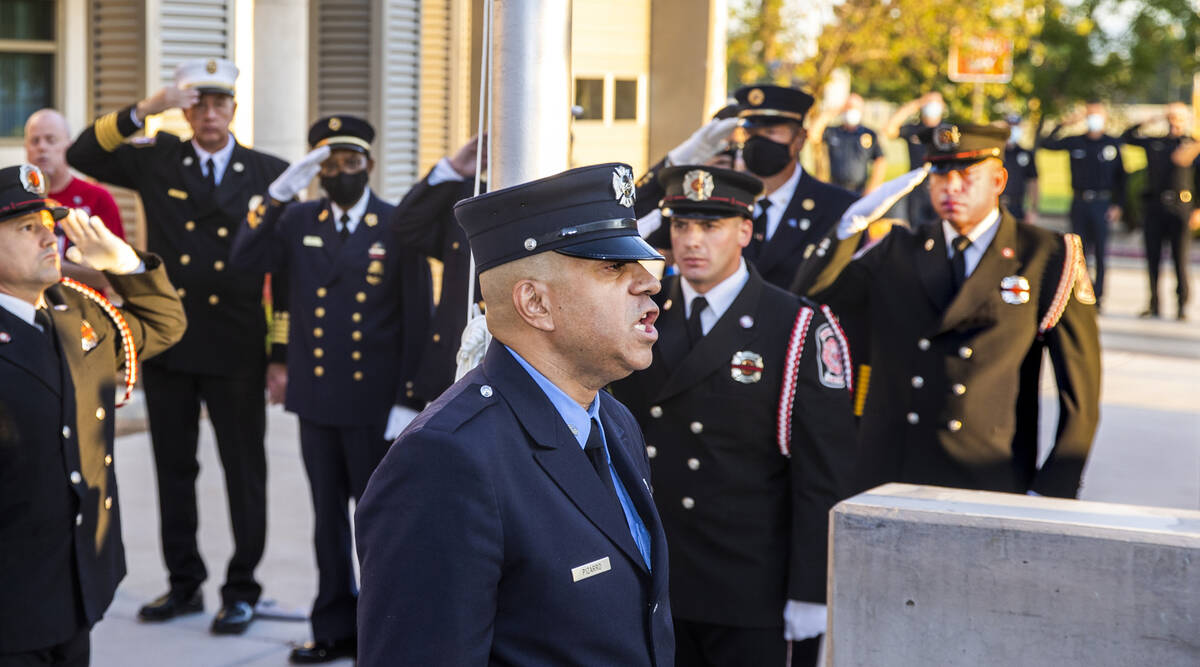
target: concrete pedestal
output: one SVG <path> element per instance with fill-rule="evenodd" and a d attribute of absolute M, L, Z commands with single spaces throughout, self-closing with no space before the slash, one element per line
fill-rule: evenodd
<path fill-rule="evenodd" d="M 1200 666 L 1200 512 L 890 484 L 846 500 L 834 508 L 831 523 L 829 664 L 842 667 L 985 665 L 1066 666 Z"/>

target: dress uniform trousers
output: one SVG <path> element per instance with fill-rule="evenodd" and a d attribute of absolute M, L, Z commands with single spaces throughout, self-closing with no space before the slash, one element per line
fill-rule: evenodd
<path fill-rule="evenodd" d="M 1164 243 L 1170 244 L 1170 255 L 1175 271 L 1177 301 L 1181 309 L 1189 300 L 1188 264 L 1189 258 L 1189 248 L 1191 236 L 1187 219 L 1176 209 L 1164 205 L 1160 199 L 1145 198 L 1143 232 L 1146 251 L 1147 266 L 1151 304 L 1156 307 L 1158 303 L 1158 284 Z"/>
<path fill-rule="evenodd" d="M 1072 232 L 1079 236 L 1082 242 L 1085 255 L 1093 256 L 1095 267 L 1095 277 L 1094 286 L 1095 294 L 1098 304 L 1102 298 L 1105 274 L 1109 229 L 1107 212 L 1112 203 L 1111 196 L 1101 191 L 1075 192 L 1070 211 L 1070 217 Z"/>

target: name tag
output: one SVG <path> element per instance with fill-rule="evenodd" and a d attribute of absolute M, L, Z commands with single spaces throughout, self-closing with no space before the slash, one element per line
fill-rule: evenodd
<path fill-rule="evenodd" d="M 323 241 L 321 237 L 314 235 L 305 235 L 302 240 L 302 245 L 310 247 L 323 247 Z"/>
<path fill-rule="evenodd" d="M 571 570 L 573 582 L 578 582 L 582 580 L 611 570 L 611 563 L 609 557 L 605 557 L 598 560 L 576 567 Z"/>
<path fill-rule="evenodd" d="M 174 188 L 169 188 L 167 193 L 170 197 L 178 199 L 185 200 L 188 198 L 188 192 Z"/>

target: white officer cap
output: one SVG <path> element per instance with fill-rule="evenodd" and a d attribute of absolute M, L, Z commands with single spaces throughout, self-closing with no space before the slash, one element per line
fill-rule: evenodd
<path fill-rule="evenodd" d="M 175 86 L 181 89 L 195 89 L 202 93 L 216 93 L 234 95 L 235 89 L 235 82 L 239 74 L 237 66 L 231 61 L 221 58 L 202 58 L 185 61 L 177 66 L 174 75 Z"/>

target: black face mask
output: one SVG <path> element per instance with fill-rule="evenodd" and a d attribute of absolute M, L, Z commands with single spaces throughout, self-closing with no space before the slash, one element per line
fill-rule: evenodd
<path fill-rule="evenodd" d="M 340 173 L 331 177 L 321 176 L 320 181 L 321 185 L 332 201 L 344 209 L 348 209 L 359 200 L 367 184 L 369 176 L 367 169 L 352 173 Z"/>
<path fill-rule="evenodd" d="M 792 158 L 789 144 L 782 144 L 760 136 L 753 136 L 744 143 L 742 150 L 743 159 L 748 170 L 759 177 L 771 177 L 781 172 L 791 162 Z"/>

